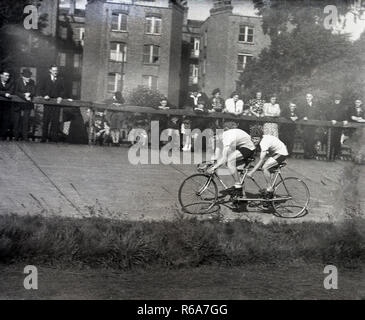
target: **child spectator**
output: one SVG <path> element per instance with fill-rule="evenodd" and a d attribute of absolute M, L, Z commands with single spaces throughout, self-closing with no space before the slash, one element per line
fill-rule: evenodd
<path fill-rule="evenodd" d="M 110 128 L 107 122 L 106 117 L 106 112 L 101 111 L 96 111 L 95 114 L 94 131 L 95 129 L 95 143 L 100 145 L 101 146 L 110 142 Z"/>
<path fill-rule="evenodd" d="M 148 140 L 150 128 L 149 121 L 147 116 L 139 113 L 135 113 L 134 115 L 133 128 L 129 133 L 128 138 L 129 141 L 133 141 L 143 147 L 147 147 L 149 142 L 149 138 Z"/>

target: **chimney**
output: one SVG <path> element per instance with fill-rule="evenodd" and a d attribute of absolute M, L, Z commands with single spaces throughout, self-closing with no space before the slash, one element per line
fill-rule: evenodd
<path fill-rule="evenodd" d="M 74 16 L 76 7 L 76 0 L 70 0 L 70 5 L 69 14 L 70 16 Z"/>
<path fill-rule="evenodd" d="M 210 11 L 211 14 L 221 13 L 225 12 L 229 12 L 231 13 L 233 9 L 232 2 L 231 0 L 215 0 L 213 3 L 213 7 Z"/>

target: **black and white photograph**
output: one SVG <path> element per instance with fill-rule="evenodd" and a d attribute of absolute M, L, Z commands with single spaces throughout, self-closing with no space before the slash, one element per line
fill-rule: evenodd
<path fill-rule="evenodd" d="M 130 319 L 203 317 L 224 319 L 234 313 L 229 301 L 266 300 L 365 300 L 365 0 L 0 0 L 0 300 L 104 300 L 133 301 Z"/>

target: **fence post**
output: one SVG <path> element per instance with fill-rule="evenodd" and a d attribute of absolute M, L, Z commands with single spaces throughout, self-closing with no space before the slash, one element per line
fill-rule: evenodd
<path fill-rule="evenodd" d="M 93 107 L 91 104 L 90 108 L 89 117 L 89 124 L 88 141 L 88 145 L 91 145 L 93 141 L 93 126 L 94 116 L 94 112 L 95 112 Z"/>
<path fill-rule="evenodd" d="M 330 161 L 331 159 L 332 150 L 331 146 L 332 140 L 332 127 L 328 127 L 327 140 L 327 161 Z"/>

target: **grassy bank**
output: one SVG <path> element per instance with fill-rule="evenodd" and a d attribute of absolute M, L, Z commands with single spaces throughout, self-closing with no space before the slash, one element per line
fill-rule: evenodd
<path fill-rule="evenodd" d="M 321 223 L 273 224 L 264 225 L 256 222 L 242 221 L 223 223 L 217 220 L 203 221 L 178 218 L 171 222 L 135 222 L 94 219 L 47 218 L 35 216 L 25 216 L 7 215 L 0 217 L 0 262 L 5 263 L 25 262 L 29 264 L 57 265 L 59 267 L 100 267 L 124 270 L 140 267 L 145 268 L 186 268 L 211 265 L 222 266 L 241 266 L 249 264 L 264 264 L 294 262 L 318 263 L 342 265 L 352 267 L 365 263 L 365 220 L 352 220 L 338 225 Z"/>

